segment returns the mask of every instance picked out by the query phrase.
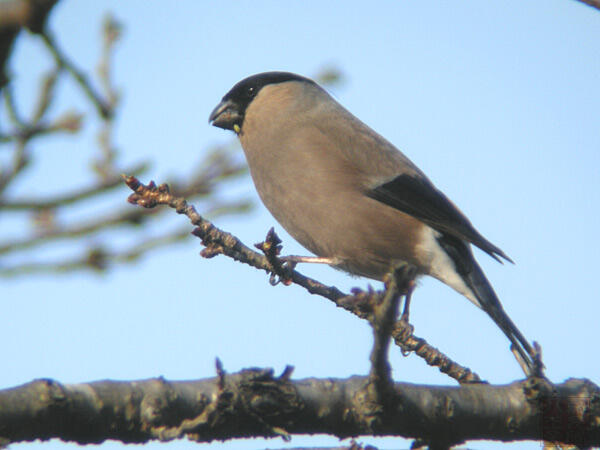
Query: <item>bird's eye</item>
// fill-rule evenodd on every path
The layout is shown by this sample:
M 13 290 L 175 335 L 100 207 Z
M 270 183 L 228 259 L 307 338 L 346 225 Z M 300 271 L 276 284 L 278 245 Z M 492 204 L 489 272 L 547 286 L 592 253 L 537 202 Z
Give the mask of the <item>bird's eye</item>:
M 247 92 L 248 94 L 248 96 L 252 96 L 255 90 L 255 88 L 253 87 L 249 87 Z

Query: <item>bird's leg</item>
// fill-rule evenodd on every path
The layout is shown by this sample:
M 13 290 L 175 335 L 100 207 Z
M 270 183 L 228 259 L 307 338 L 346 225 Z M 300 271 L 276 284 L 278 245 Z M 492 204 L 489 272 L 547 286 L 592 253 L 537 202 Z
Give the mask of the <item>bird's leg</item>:
M 317 257 L 309 256 L 287 255 L 289 256 L 280 257 L 279 260 L 283 263 L 285 267 L 291 270 L 295 270 L 297 263 L 313 263 L 333 265 L 339 264 L 339 259 L 334 257 Z
M 409 310 L 411 298 L 413 293 L 416 286 L 416 283 L 413 279 L 410 283 L 406 293 L 405 296 L 404 306 L 402 314 L 400 318 L 400 320 L 404 322 L 409 323 Z
M 335 265 L 339 263 L 339 259 L 334 257 L 318 257 L 308 256 L 288 255 L 290 256 L 281 257 L 280 260 L 287 263 L 295 265 L 299 263 L 317 263 L 322 264 Z

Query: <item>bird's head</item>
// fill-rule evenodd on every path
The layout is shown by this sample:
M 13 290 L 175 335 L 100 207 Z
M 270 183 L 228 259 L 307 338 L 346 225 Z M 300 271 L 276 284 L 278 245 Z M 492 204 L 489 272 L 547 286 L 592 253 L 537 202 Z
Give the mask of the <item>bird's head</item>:
M 300 81 L 315 84 L 312 80 L 293 73 L 285 72 L 265 72 L 247 77 L 239 82 L 224 96 L 219 104 L 214 108 L 209 117 L 209 123 L 220 128 L 233 131 L 239 135 L 243 127 L 246 110 L 259 93 L 261 89 L 268 85 L 277 84 L 292 81 Z

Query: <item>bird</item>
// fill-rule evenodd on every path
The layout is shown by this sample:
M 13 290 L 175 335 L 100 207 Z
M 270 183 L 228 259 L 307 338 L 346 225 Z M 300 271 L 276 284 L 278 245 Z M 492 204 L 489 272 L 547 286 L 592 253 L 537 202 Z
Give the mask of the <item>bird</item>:
M 216 127 L 233 131 L 241 143 L 255 187 L 264 205 L 291 236 L 316 256 L 312 261 L 325 263 L 354 275 L 381 281 L 394 265 L 403 263 L 413 266 L 419 276 L 428 275 L 445 283 L 487 313 L 506 336 L 526 375 L 536 372 L 537 354 L 507 314 L 494 290 L 473 255 L 471 245 L 477 247 L 498 261 L 513 262 L 504 252 L 481 235 L 462 212 L 427 177 L 412 161 L 393 145 L 347 110 L 316 82 L 306 77 L 288 72 L 264 72 L 247 77 L 233 86 L 209 115 L 209 123 Z

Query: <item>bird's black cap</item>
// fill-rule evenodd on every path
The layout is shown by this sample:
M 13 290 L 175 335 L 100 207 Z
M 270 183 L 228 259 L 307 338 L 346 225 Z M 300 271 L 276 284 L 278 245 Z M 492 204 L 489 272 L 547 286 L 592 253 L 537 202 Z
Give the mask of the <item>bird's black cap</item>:
M 301 81 L 313 84 L 317 83 L 305 77 L 289 72 L 264 72 L 247 77 L 236 84 L 233 87 L 222 99 L 220 103 L 211 113 L 209 120 L 215 126 L 225 129 L 234 130 L 235 125 L 241 127 L 243 122 L 246 110 L 248 106 L 264 86 L 291 81 Z

